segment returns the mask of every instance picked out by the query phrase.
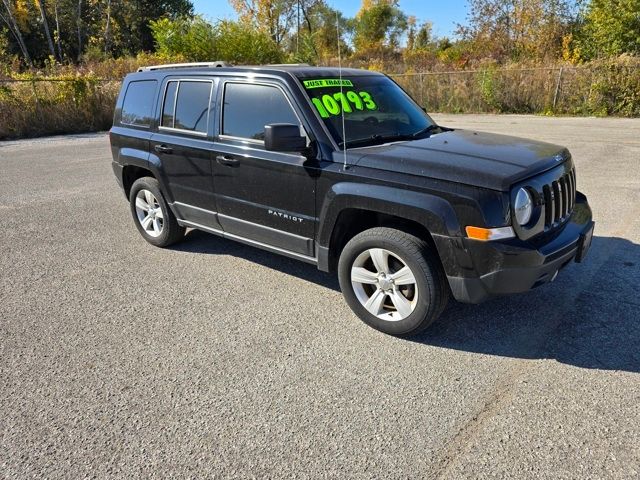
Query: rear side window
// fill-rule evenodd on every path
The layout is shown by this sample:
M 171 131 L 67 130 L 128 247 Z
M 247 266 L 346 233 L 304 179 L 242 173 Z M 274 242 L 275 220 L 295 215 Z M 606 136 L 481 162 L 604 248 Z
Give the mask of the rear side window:
M 124 99 L 122 108 L 121 123 L 135 126 L 150 127 L 152 119 L 152 109 L 156 94 L 157 80 L 145 80 L 143 81 L 135 81 L 128 84 Z
M 275 123 L 301 124 L 284 94 L 279 88 L 273 86 L 235 83 L 227 83 L 225 87 L 222 128 L 222 134 L 230 136 L 263 141 L 265 125 Z
M 212 88 L 212 81 L 199 81 L 181 80 L 168 82 L 165 91 L 161 124 L 162 127 L 191 131 L 206 134 L 208 124 L 210 100 Z

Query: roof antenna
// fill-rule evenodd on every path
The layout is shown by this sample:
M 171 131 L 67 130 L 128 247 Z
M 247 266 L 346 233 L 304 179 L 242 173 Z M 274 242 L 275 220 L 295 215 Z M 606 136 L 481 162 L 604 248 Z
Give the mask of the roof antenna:
M 341 98 L 344 99 L 343 89 L 342 74 L 341 62 L 340 39 L 339 12 L 336 9 L 336 20 L 337 42 L 338 57 L 339 69 L 339 76 L 340 90 Z M 347 168 L 346 136 L 345 120 L 344 113 L 344 109 L 341 108 L 342 131 L 343 145 L 343 167 L 345 171 L 348 167 Z

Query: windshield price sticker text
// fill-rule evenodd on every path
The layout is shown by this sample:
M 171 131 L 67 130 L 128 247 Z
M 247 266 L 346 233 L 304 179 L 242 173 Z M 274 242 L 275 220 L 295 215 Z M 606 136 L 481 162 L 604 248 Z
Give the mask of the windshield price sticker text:
M 370 110 L 376 110 L 377 106 L 370 94 L 365 91 L 361 91 L 357 92 L 350 90 L 349 91 L 339 92 L 332 94 L 326 94 L 319 98 L 312 98 L 311 100 L 322 118 L 327 118 L 345 113 L 350 113 L 356 110 L 361 111 L 365 109 Z
M 353 87 L 352 81 L 345 79 L 319 79 L 315 80 L 308 80 L 302 81 L 306 89 L 320 88 L 335 87 L 341 87 L 339 86 L 348 87 Z

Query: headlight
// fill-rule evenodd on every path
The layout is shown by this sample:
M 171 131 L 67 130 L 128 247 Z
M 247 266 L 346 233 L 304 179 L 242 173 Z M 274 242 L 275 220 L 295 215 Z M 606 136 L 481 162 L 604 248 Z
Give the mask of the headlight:
M 524 188 L 520 188 L 516 196 L 514 207 L 516 219 L 519 225 L 523 226 L 527 224 L 530 220 L 532 215 L 533 207 L 533 202 L 531 196 L 528 191 Z

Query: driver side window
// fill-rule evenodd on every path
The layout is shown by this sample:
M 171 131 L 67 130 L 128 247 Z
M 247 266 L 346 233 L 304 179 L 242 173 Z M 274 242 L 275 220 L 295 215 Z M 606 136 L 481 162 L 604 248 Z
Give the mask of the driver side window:
M 222 135 L 256 141 L 264 141 L 264 125 L 275 123 L 285 123 L 299 125 L 299 120 L 283 92 L 278 88 L 274 86 L 237 83 L 226 83 L 224 89 L 222 121 Z

